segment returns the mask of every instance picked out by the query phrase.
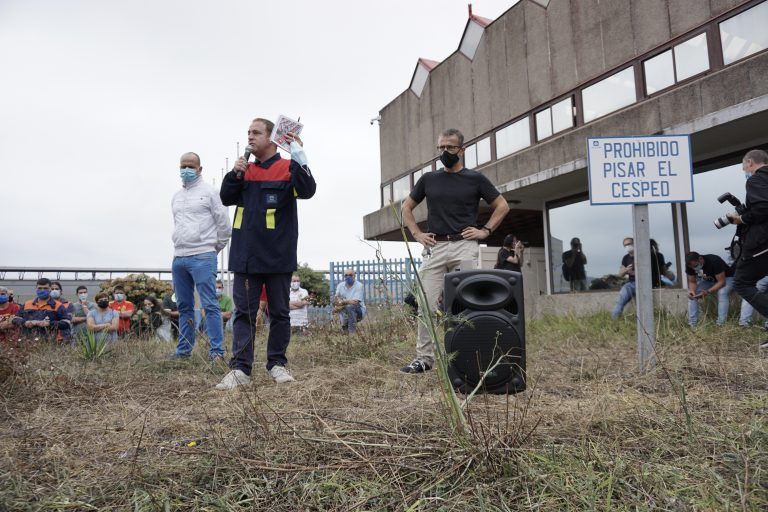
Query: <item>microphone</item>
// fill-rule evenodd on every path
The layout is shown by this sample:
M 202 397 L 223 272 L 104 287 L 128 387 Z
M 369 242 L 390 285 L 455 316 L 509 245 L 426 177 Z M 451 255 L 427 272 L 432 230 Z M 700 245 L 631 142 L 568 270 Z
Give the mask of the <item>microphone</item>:
M 251 145 L 247 145 L 245 148 L 243 157 L 247 164 L 250 156 L 253 149 Z M 236 173 L 236 177 L 241 180 L 244 174 L 241 170 Z

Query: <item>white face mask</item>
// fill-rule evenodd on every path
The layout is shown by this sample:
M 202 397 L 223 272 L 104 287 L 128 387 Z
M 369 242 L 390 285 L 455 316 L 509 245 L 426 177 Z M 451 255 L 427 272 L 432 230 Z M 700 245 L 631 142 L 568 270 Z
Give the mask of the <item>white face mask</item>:
M 632 245 L 626 245 L 625 248 L 628 254 L 632 254 L 634 250 L 634 246 Z
M 291 282 L 291 289 L 295 291 L 299 289 L 300 287 L 300 282 L 299 282 L 293 281 L 295 282 Z

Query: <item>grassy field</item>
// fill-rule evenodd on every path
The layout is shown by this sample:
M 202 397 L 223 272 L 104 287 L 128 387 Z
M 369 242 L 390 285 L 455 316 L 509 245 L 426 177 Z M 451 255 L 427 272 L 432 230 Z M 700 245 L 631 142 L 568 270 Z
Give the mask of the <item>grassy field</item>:
M 297 382 L 278 387 L 263 370 L 265 344 L 261 336 L 252 386 L 225 393 L 212 389 L 227 369 L 209 367 L 202 342 L 189 362 L 164 361 L 172 346 L 148 341 L 122 342 L 96 361 L 85 361 L 75 349 L 45 346 L 4 352 L 0 366 L 0 510 L 351 510 L 411 510 L 499 511 L 524 510 L 768 510 L 768 360 L 757 352 L 760 331 L 705 325 L 691 332 L 681 318 L 662 316 L 658 321 L 659 368 L 645 376 L 637 373 L 633 316 L 613 323 L 606 314 L 583 318 L 549 318 L 528 323 L 529 391 L 515 396 L 475 396 L 465 410 L 472 431 L 465 437 L 450 431 L 436 375 L 407 376 L 396 371 L 413 356 L 413 321 L 394 309 L 365 322 L 358 336 L 343 337 L 328 329 L 318 329 L 310 338 L 293 340 L 288 356 Z

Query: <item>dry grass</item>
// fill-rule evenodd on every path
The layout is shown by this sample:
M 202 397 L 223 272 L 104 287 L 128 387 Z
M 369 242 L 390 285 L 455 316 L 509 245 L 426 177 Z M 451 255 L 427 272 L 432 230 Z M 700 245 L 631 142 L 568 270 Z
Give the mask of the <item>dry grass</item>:
M 660 318 L 660 369 L 648 375 L 637 375 L 632 317 L 613 324 L 605 314 L 582 319 L 552 318 L 529 323 L 528 356 L 531 390 L 516 396 L 477 396 L 467 409 L 473 433 L 469 443 L 450 434 L 435 375 L 405 376 L 396 370 L 412 356 L 413 326 L 398 311 L 384 311 L 376 322 L 365 321 L 360 336 L 346 338 L 321 328 L 311 338 L 293 340 L 288 356 L 298 382 L 277 387 L 260 367 L 254 370 L 254 384 L 242 392 L 217 392 L 212 387 L 227 369 L 207 366 L 204 346 L 197 346 L 194 360 L 178 363 L 163 361 L 171 346 L 144 341 L 124 343 L 97 361 L 83 361 L 74 349 L 43 346 L 32 349 L 28 357 L 0 360 L 5 378 L 0 393 L 0 510 L 383 510 L 765 510 L 768 506 L 768 426 L 768 366 L 756 349 L 759 332 L 707 326 L 691 333 L 680 318 Z M 256 357 L 263 365 L 263 341 Z

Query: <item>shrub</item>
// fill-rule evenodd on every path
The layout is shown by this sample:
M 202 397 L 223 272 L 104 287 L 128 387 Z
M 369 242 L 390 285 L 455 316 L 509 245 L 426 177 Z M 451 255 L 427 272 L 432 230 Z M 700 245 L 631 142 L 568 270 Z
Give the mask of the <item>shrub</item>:
M 135 304 L 140 305 L 146 297 L 153 296 L 159 299 L 172 291 L 172 287 L 171 283 L 162 281 L 144 274 L 131 274 L 122 278 L 117 278 L 101 283 L 101 290 L 109 294 L 111 299 L 114 286 L 121 285 L 125 290 L 127 300 Z
M 93 360 L 97 359 L 106 353 L 109 345 L 106 333 L 102 332 L 97 333 L 89 331 L 87 331 L 78 337 L 78 347 L 83 358 L 87 360 Z
M 330 302 L 330 285 L 323 273 L 314 270 L 305 263 L 298 267 L 296 272 L 299 276 L 301 280 L 301 286 L 307 290 L 312 298 L 312 304 L 316 306 L 327 306 Z

